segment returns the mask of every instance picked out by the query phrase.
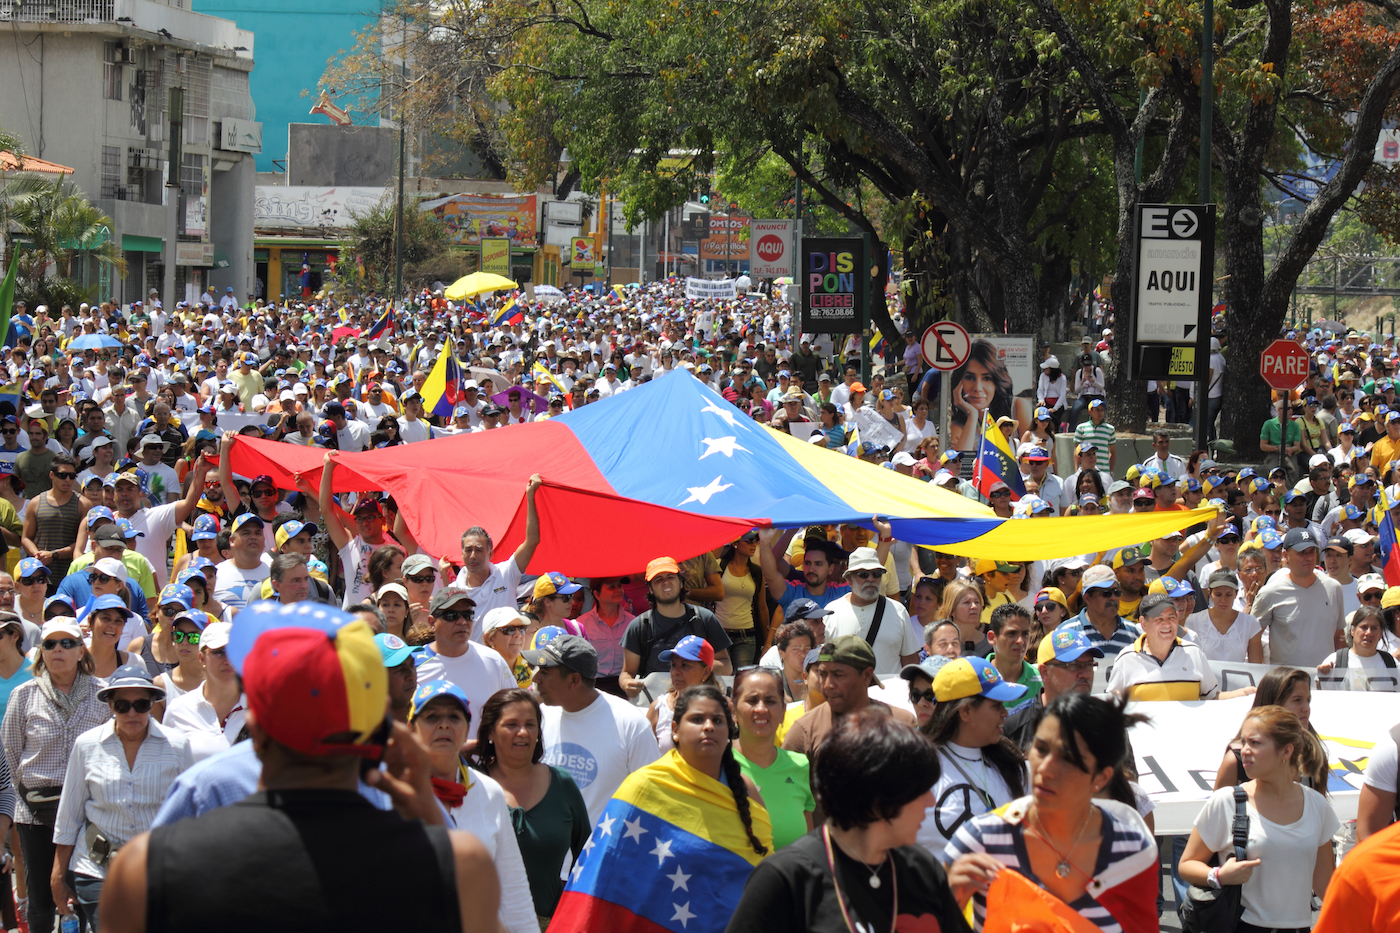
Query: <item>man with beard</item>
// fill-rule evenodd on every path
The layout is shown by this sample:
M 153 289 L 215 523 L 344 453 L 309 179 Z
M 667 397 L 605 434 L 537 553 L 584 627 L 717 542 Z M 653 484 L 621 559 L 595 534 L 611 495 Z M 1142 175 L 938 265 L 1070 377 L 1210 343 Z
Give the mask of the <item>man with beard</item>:
M 1084 632 L 1071 625 L 1061 627 L 1043 637 L 1038 648 L 1038 669 L 1042 685 L 1041 693 L 1009 715 L 1003 726 L 1003 734 L 1024 751 L 1029 749 L 1044 708 L 1065 693 L 1091 694 L 1096 664 L 1094 659 L 1104 657 L 1104 652 L 1092 644 Z
M 722 676 L 732 673 L 729 651 L 731 641 L 712 612 L 685 602 L 686 593 L 681 580 L 679 566 L 672 557 L 659 557 L 649 563 L 645 572 L 650 608 L 630 621 L 623 637 L 623 672 L 619 676 L 619 684 L 630 698 L 641 692 L 643 679 L 650 673 L 669 671 L 669 660 L 662 662 L 659 654 L 674 647 L 682 638 L 693 634 L 702 637 L 715 648 L 714 674 Z
M 1121 597 L 1118 608 L 1119 612 L 1131 615 L 1146 592 L 1146 565 L 1147 557 L 1143 548 L 1135 546 L 1121 549 L 1113 556 L 1112 567 L 1121 590 Z
M 833 612 L 826 625 L 829 639 L 853 634 L 860 637 L 874 650 L 875 670 L 898 671 L 905 665 L 916 663 L 922 642 L 922 634 L 911 626 L 908 614 L 903 605 L 883 595 L 883 580 L 886 570 L 873 548 L 861 547 L 852 552 L 845 575 L 851 591 L 845 596 L 830 603 L 829 607 Z
M 769 597 L 781 607 L 785 613 L 795 599 L 806 598 L 823 607 L 849 593 L 849 584 L 830 580 L 838 560 L 837 546 L 816 535 L 806 537 L 802 569 L 800 574 L 789 564 L 784 555 L 793 531 L 784 532 L 768 529 L 760 532 L 759 560 L 769 592 Z

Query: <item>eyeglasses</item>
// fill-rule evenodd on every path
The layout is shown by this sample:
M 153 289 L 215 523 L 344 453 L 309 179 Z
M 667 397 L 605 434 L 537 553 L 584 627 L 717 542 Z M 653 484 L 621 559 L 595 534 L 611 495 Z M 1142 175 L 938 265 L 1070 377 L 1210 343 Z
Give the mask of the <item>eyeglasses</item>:
M 1117 598 L 1121 596 L 1122 592 L 1120 587 L 1115 586 L 1107 588 L 1093 588 L 1087 591 L 1086 595 L 1092 594 L 1101 595 L 1108 598 Z
M 111 708 L 118 714 L 126 714 L 133 711 L 139 714 L 144 714 L 150 712 L 154 702 L 148 698 L 139 699 L 134 701 L 121 698 L 111 700 Z
M 1273 509 L 1267 509 L 1263 511 L 1265 515 L 1273 516 L 1277 516 L 1281 515 L 1281 509 L 1277 508 Z
M 855 571 L 850 573 L 849 576 L 861 580 L 880 579 L 886 571 L 880 570 L 878 571 Z
M 759 535 L 755 532 L 751 532 L 745 534 L 738 539 L 740 542 L 747 543 L 756 543 L 759 539 Z
M 197 632 L 193 632 L 171 631 L 171 639 L 173 643 L 178 644 L 184 643 L 189 645 L 196 646 L 200 643 L 201 633 Z
M 517 625 L 511 625 L 496 629 L 496 631 L 504 634 L 510 636 L 524 635 L 527 630 L 527 626 Z
M 118 578 L 97 571 L 93 571 L 90 576 L 90 582 L 98 584 L 105 584 L 116 580 Z
M 1363 601 L 1371 601 L 1380 600 L 1383 594 L 1372 592 L 1364 594 L 1361 594 L 1359 598 Z
M 916 704 L 921 701 L 926 701 L 932 703 L 936 703 L 936 696 L 933 689 L 927 689 L 922 691 L 918 691 L 911 688 L 909 692 L 910 700 L 912 704 Z
M 1092 659 L 1087 660 L 1080 660 L 1068 663 L 1055 661 L 1056 662 L 1047 662 L 1052 666 L 1064 669 L 1076 674 L 1081 673 L 1091 672 L 1095 670 L 1097 666 L 1097 662 Z
M 44 640 L 42 644 L 43 649 L 52 651 L 58 648 L 65 650 L 69 650 L 78 647 L 83 643 L 80 640 L 71 638 L 63 638 L 61 639 L 52 639 Z
M 18 431 L 16 430 L 18 429 L 11 428 L 7 429 L 0 429 L 0 434 L 8 436 L 17 435 Z
M 472 621 L 474 616 L 474 611 L 440 610 L 435 618 L 445 622 Z
M 420 585 L 429 585 L 436 581 L 436 573 L 432 571 L 428 572 L 404 577 L 408 581 Z
M 55 479 L 73 481 L 76 477 L 76 472 L 54 472 L 52 474 Z
M 564 594 L 554 593 L 543 598 L 564 601 L 572 601 L 574 597 L 572 594 Z
M 28 576 L 20 577 L 17 583 L 27 586 L 47 582 L 47 577 L 41 573 Z

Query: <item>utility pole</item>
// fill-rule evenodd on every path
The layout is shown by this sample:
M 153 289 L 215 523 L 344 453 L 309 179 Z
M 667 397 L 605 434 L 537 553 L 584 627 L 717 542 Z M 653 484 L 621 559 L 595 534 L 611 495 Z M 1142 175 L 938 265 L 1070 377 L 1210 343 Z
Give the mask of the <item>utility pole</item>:
M 1198 203 L 1207 206 L 1211 200 L 1211 155 L 1212 151 L 1214 27 L 1214 0 L 1204 0 L 1202 40 L 1202 74 L 1201 83 Z M 1209 411 L 1211 326 L 1197 327 L 1195 347 L 1195 449 L 1208 450 L 1207 441 L 1210 425 L 1206 424 Z M 1203 248 L 1214 249 L 1214 243 L 1207 243 Z M 1209 303 L 1214 304 L 1213 287 Z
M 168 166 L 166 188 L 166 225 L 163 255 L 164 267 L 164 310 L 167 315 L 172 314 L 177 300 L 175 293 L 181 186 L 183 99 L 183 86 L 169 88 L 167 118 L 169 126 L 168 147 Z M 180 58 L 180 71 L 183 72 L 183 58 Z
M 401 300 L 402 292 L 404 218 L 404 202 L 406 147 L 407 48 L 407 18 L 405 13 L 403 20 L 403 36 L 401 72 L 403 83 L 400 96 L 398 117 L 399 127 L 398 184 L 395 225 L 394 268 L 394 292 L 389 306 L 393 307 Z

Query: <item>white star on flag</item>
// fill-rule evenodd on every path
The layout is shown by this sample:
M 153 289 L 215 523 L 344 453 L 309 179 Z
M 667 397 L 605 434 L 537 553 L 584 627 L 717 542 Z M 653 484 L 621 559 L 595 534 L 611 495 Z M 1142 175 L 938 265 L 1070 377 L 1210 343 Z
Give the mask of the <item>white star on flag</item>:
M 658 856 L 658 868 L 663 863 L 665 858 L 672 857 L 671 846 L 672 844 L 670 840 L 658 840 L 657 844 L 650 854 Z
M 571 879 L 576 881 L 583 871 L 583 867 L 580 863 L 576 863 L 571 872 Z
M 737 427 L 737 422 L 733 412 L 716 405 L 714 401 L 708 401 L 705 407 L 701 409 L 702 413 L 711 413 L 716 415 L 723 419 L 732 427 Z
M 673 882 L 673 891 L 680 889 L 688 890 L 688 881 L 691 875 L 684 873 L 679 865 L 674 873 L 666 877 Z
M 737 443 L 737 437 L 727 436 L 728 437 L 714 438 L 706 437 L 701 439 L 707 449 L 698 459 L 702 460 L 713 454 L 720 453 L 732 459 L 735 451 L 751 452 Z
M 616 818 L 605 815 L 599 822 L 598 829 L 601 838 L 611 836 L 613 827 L 617 820 Z
M 623 820 L 624 824 L 627 828 L 624 834 L 624 838 L 632 839 L 640 844 L 642 835 L 648 832 L 641 825 L 640 816 L 633 821 Z
M 582 852 L 587 855 L 595 845 L 595 843 L 592 838 L 591 833 L 590 835 L 582 847 Z
M 679 504 L 683 505 L 697 501 L 706 506 L 713 495 L 731 488 L 733 484 L 720 484 L 721 476 L 716 476 L 708 485 L 700 487 L 687 487 L 690 496 Z
M 689 901 L 684 904 L 673 904 L 675 911 L 675 915 L 670 919 L 673 921 L 679 920 L 682 924 L 683 928 L 688 928 L 688 920 L 698 916 L 689 910 Z

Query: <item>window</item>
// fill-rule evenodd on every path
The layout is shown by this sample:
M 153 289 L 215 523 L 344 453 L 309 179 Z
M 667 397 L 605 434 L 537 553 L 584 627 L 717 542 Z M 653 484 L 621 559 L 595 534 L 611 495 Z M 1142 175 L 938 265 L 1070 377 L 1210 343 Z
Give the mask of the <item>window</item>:
M 106 198 L 125 199 L 125 191 L 122 178 L 122 151 L 120 147 L 103 145 L 102 150 L 102 170 L 101 197 Z
M 122 89 L 123 81 L 123 68 L 120 62 L 121 52 L 119 43 L 114 42 L 104 42 L 104 99 L 119 101 L 123 99 Z

